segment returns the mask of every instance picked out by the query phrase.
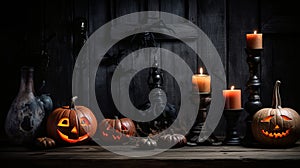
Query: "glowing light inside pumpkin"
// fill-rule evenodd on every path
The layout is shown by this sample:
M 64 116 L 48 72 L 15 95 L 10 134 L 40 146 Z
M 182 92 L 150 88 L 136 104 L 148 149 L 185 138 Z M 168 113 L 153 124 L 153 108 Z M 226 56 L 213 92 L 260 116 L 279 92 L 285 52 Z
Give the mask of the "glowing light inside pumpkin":
M 260 121 L 262 122 L 270 122 L 270 121 L 274 116 L 275 115 L 271 115 L 267 117 L 265 117 L 265 118 Z M 280 116 L 284 119 L 282 120 L 287 120 L 285 121 L 293 120 L 287 116 L 283 115 Z
M 84 140 L 88 138 L 89 136 L 90 135 L 86 134 L 82 136 L 78 137 L 78 139 L 69 139 L 69 137 L 58 130 L 57 131 L 57 132 L 61 138 L 65 141 L 69 142 L 70 143 L 76 143 Z
M 84 140 L 88 138 L 89 136 L 89 134 L 85 133 L 85 135 L 81 136 L 80 136 L 76 139 L 70 139 L 69 136 L 63 133 L 59 130 L 57 129 L 58 136 L 59 135 L 62 139 L 62 140 L 66 141 L 70 143 L 76 143 Z M 70 125 L 69 118 L 63 118 L 58 122 L 57 126 L 62 127 L 70 127 Z M 87 126 L 91 123 L 84 117 L 80 119 L 80 124 L 83 126 Z M 78 136 L 79 132 L 75 125 L 71 130 L 71 133 L 76 134 L 77 134 Z
M 73 133 L 78 134 L 78 132 L 76 128 L 77 127 L 72 127 L 74 128 L 70 131 Z
M 270 122 L 270 121 L 273 117 L 273 115 L 269 116 L 261 120 L 261 122 Z
M 57 126 L 64 127 L 69 127 L 69 119 L 67 118 L 63 118 L 58 122 Z
M 281 117 L 285 120 L 292 120 L 292 119 L 284 115 L 281 115 Z
M 87 118 L 86 117 L 82 117 L 81 119 L 80 117 L 80 125 L 83 126 L 89 126 L 91 124 Z
M 277 131 L 280 130 L 279 124 L 278 126 L 277 124 L 274 128 L 274 132 L 263 130 L 262 129 L 262 134 L 270 138 L 276 138 L 274 139 L 281 138 L 285 137 L 290 134 L 290 129 L 288 129 L 284 131 Z M 261 122 L 270 122 L 270 121 L 274 116 L 275 115 L 272 115 L 268 116 L 261 120 Z M 292 120 L 292 119 L 284 115 L 281 115 L 282 119 L 287 121 Z
M 262 130 L 263 135 L 264 135 L 270 138 L 276 138 L 274 139 L 286 137 L 288 134 L 289 136 L 290 130 L 289 128 L 288 130 L 280 132 L 271 132 L 269 133 L 268 131 Z
M 130 135 L 128 135 L 129 131 L 127 127 L 121 123 L 121 127 L 119 128 L 122 130 L 119 130 L 115 128 L 116 126 L 116 121 L 113 121 L 112 126 L 109 122 L 105 122 L 105 131 L 102 131 L 102 135 L 105 137 L 108 137 L 110 134 L 113 140 L 121 140 L 123 136 L 128 137 L 130 137 Z
M 121 138 L 121 136 L 113 135 L 112 136 L 114 140 L 120 140 Z

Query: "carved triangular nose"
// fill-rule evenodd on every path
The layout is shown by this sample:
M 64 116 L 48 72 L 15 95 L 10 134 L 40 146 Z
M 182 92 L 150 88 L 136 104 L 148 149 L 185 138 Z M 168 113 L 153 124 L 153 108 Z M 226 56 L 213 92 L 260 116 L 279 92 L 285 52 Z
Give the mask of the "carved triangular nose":
M 70 131 L 73 133 L 77 134 L 78 132 L 76 128 L 77 127 L 72 127 L 74 128 Z
M 274 130 L 278 130 L 280 128 L 277 124 L 274 129 Z

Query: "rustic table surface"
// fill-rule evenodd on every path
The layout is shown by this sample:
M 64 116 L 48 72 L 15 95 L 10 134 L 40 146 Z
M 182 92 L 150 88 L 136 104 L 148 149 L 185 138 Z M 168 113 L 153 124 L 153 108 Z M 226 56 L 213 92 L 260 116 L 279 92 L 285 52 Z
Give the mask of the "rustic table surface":
M 153 152 L 159 153 L 152 156 L 138 157 L 130 157 L 114 153 L 95 143 L 84 145 L 55 147 L 51 149 L 34 149 L 22 146 L 17 146 L 7 145 L 3 142 L 1 143 L 0 156 L 2 165 L 30 167 L 53 167 L 57 166 L 72 167 L 100 167 L 104 166 L 121 167 L 136 167 L 140 166 L 145 167 L 173 167 L 177 166 L 192 167 L 242 167 L 249 167 L 253 168 L 262 167 L 273 167 L 294 166 L 299 167 L 300 163 L 300 142 L 297 142 L 295 146 L 293 147 L 281 149 L 237 146 L 227 146 L 223 145 L 215 146 L 186 146 L 179 148 L 169 149 L 161 152 L 154 148 Z M 114 150 L 124 151 L 136 148 L 135 146 L 113 146 Z M 141 152 L 137 150 L 137 155 Z

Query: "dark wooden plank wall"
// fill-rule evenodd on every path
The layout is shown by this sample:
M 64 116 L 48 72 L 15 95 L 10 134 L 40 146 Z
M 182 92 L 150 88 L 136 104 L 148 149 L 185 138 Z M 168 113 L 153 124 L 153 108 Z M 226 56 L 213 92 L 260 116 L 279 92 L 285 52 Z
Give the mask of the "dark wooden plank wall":
M 242 89 L 243 94 L 242 101 L 246 103 L 247 97 L 245 85 L 248 78 L 248 67 L 246 63 L 245 42 L 245 34 L 257 29 L 264 33 L 264 48 L 260 73 L 262 81 L 261 94 L 261 100 L 266 107 L 271 106 L 271 101 L 273 85 L 276 79 L 282 80 L 281 93 L 284 107 L 290 107 L 299 112 L 300 108 L 299 103 L 300 99 L 298 95 L 300 91 L 296 81 L 298 74 L 297 63 L 299 40 L 299 25 L 294 2 L 290 1 L 285 3 L 269 0 L 246 0 L 242 1 L 234 0 L 104 0 L 100 1 L 96 0 L 51 0 L 53 1 L 21 2 L 7 1 L 7 5 L 1 7 L 1 13 L 4 17 L 1 23 L 1 35 L 3 39 L 1 43 L 3 64 L 2 71 L 4 84 L 3 88 L 9 92 L 5 97 L 3 102 L 4 108 L 0 116 L 1 122 L 3 124 L 11 102 L 18 92 L 19 82 L 19 70 L 22 65 L 34 65 L 36 70 L 35 83 L 37 94 L 44 92 L 50 93 L 56 107 L 67 104 L 71 96 L 71 78 L 74 62 L 74 21 L 80 17 L 86 18 L 88 22 L 88 36 L 108 21 L 128 13 L 146 10 L 158 10 L 172 13 L 186 18 L 199 26 L 210 38 L 217 49 L 225 68 L 228 86 L 233 84 Z M 109 96 L 109 80 L 116 66 L 112 65 L 99 68 L 96 81 L 97 95 L 101 97 L 101 108 L 108 116 L 112 116 L 109 112 L 116 110 Z M 187 51 L 185 46 L 177 41 L 159 41 L 157 45 L 171 50 L 187 59 L 196 72 L 201 60 L 194 59 L 193 53 Z M 143 72 L 133 82 L 133 97 L 139 97 L 143 99 L 134 99 L 136 104 L 142 103 L 148 97 L 144 94 L 141 82 L 145 82 L 144 75 L 148 72 Z M 180 100 L 175 92 L 176 84 L 172 77 L 167 75 L 164 85 L 170 102 L 178 106 Z M 45 39 L 49 39 L 46 46 L 49 54 L 49 66 L 45 67 L 42 63 L 46 60 L 45 56 L 39 56 Z M 120 43 L 111 49 L 109 54 L 117 57 L 121 54 L 120 50 L 126 50 L 126 45 Z M 224 135 L 224 127 L 226 123 L 223 118 L 216 130 L 216 135 Z M 247 115 L 246 111 L 241 117 L 239 131 L 243 136 L 245 128 L 244 120 Z M 43 79 L 47 81 L 43 89 L 39 90 Z M 172 63 L 172 60 L 160 60 L 161 63 Z M 0 136 L 4 136 L 3 129 Z M 9 67 L 3 69 L 5 65 Z

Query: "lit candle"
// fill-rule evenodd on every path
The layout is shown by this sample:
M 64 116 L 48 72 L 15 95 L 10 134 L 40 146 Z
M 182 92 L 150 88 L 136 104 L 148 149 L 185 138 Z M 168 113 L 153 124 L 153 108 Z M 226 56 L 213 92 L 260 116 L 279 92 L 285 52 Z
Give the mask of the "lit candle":
M 235 89 L 232 85 L 230 90 L 223 90 L 223 95 L 225 99 L 225 109 L 241 109 L 241 90 L 239 89 Z
M 200 68 L 200 74 L 196 74 L 192 76 L 192 82 L 194 87 L 198 88 L 199 92 L 210 92 L 210 87 L 211 79 L 210 75 L 204 74 L 203 73 L 203 68 Z
M 257 33 L 256 29 L 253 34 L 246 34 L 246 44 L 248 49 L 260 49 L 264 48 L 262 46 L 262 35 L 261 33 Z

